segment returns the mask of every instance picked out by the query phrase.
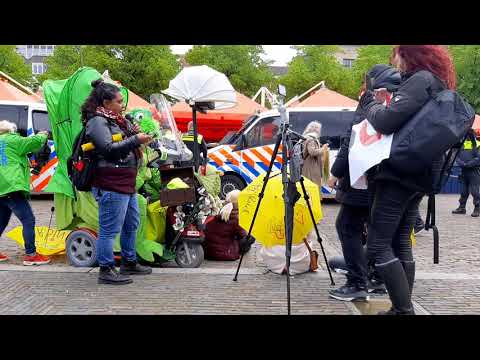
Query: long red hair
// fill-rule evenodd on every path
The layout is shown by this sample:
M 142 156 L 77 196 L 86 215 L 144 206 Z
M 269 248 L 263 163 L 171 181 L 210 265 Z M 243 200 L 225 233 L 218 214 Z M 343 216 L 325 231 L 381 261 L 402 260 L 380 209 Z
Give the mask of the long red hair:
M 402 59 L 405 65 L 407 72 L 416 72 L 421 70 L 425 70 L 429 71 L 445 82 L 448 88 L 452 90 L 456 88 L 456 77 L 455 68 L 451 56 L 446 47 L 439 45 L 398 45 L 393 48 L 392 55 L 392 60 L 395 55 L 399 55 Z

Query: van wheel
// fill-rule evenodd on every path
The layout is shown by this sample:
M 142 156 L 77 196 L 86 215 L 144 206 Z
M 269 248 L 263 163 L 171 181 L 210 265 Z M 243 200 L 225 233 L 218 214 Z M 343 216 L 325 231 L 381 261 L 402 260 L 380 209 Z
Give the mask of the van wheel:
M 245 184 L 241 178 L 236 175 L 228 174 L 226 174 L 222 177 L 221 182 L 221 188 L 220 197 L 225 200 L 226 194 L 234 190 L 242 190 L 245 188 Z

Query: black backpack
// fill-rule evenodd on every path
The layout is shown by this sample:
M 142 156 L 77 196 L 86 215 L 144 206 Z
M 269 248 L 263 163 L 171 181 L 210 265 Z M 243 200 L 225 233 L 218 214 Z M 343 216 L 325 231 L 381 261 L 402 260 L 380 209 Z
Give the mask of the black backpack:
M 83 152 L 82 145 L 88 142 L 86 134 L 86 127 L 84 127 L 76 138 L 73 144 L 71 157 L 68 159 L 67 166 L 68 174 L 74 188 L 80 191 L 91 191 L 92 187 L 92 183 L 96 160 L 95 152 L 94 150 Z
M 473 124 L 475 116 L 475 111 L 457 92 L 446 89 L 433 96 L 398 132 L 394 134 L 390 156 L 386 161 L 401 172 L 409 175 L 422 174 L 426 168 L 431 172 L 433 180 L 430 188 L 424 190 L 428 195 L 428 206 L 425 230 L 433 229 L 434 237 L 434 263 L 437 264 L 439 260 L 439 239 L 438 230 L 435 224 L 435 194 L 439 193 L 447 181 L 456 158 Z M 432 74 L 425 72 L 425 76 L 433 78 Z

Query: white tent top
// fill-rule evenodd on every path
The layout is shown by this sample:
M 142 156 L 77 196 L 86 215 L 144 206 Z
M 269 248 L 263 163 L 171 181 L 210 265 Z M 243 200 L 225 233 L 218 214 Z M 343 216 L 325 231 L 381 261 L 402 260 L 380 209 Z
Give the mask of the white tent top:
M 169 88 L 162 92 L 178 100 L 184 100 L 190 105 L 201 102 L 213 102 L 216 110 L 234 107 L 237 103 L 235 90 L 225 75 L 205 65 L 193 66 L 184 68 L 169 84 Z

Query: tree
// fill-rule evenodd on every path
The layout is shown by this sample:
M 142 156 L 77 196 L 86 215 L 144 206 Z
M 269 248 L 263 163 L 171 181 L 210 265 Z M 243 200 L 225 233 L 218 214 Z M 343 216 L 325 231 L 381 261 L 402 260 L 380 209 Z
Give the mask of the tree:
M 168 83 L 180 70 L 180 64 L 168 45 L 139 46 L 131 45 L 88 45 L 84 46 L 72 45 L 65 46 L 57 46 L 53 55 L 47 59 L 47 72 L 41 76 L 42 81 L 46 79 L 62 79 L 68 77 L 81 66 L 90 66 L 101 72 L 108 70 L 112 79 L 119 81 L 125 86 L 147 100 L 152 93 L 158 92 L 168 87 Z
M 30 85 L 32 81 L 32 74 L 31 69 L 29 65 L 25 64 L 23 57 L 17 53 L 15 45 L 0 45 L 0 70 L 2 71 L 24 85 Z
M 262 55 L 265 55 L 262 46 L 256 45 L 196 45 L 186 53 L 185 60 L 191 65 L 207 65 L 220 72 L 226 75 L 234 88 L 248 96 L 253 96 L 258 90 L 262 86 L 272 87 L 275 82 L 273 75 L 268 68 L 270 62 L 262 59 Z
M 354 89 L 351 91 L 355 90 L 357 95 L 363 82 L 365 78 L 365 74 L 375 65 L 380 64 L 389 64 L 392 51 L 393 45 L 367 45 L 359 48 L 358 50 L 357 57 L 352 68 L 353 83 Z
M 337 60 L 335 56 L 341 49 L 336 45 L 306 45 L 304 46 L 296 46 L 297 51 L 297 55 L 290 61 L 287 74 L 280 78 L 280 82 L 285 84 L 289 98 L 299 95 L 321 81 L 325 81 L 326 86 L 333 90 L 349 96 L 349 88 L 351 88 L 352 80 L 351 71 L 343 67 Z
M 449 46 L 449 50 L 452 56 L 457 74 L 457 89 L 475 109 L 477 113 L 480 112 L 480 84 L 478 80 L 480 77 L 480 45 L 455 45 Z

